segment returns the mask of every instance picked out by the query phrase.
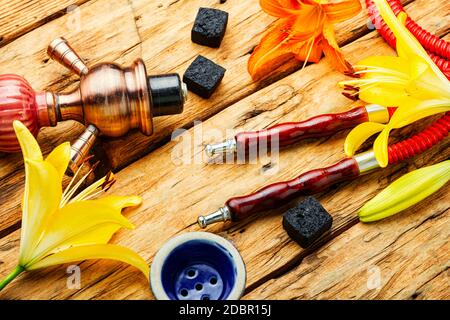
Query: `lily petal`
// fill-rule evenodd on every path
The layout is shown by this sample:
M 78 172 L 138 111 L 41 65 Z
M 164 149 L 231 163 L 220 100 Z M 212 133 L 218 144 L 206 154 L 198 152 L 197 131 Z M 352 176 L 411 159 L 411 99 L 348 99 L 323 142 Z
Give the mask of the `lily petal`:
M 404 210 L 421 201 L 438 190 L 450 180 L 450 159 L 438 164 L 416 170 L 405 175 L 394 182 L 372 199 L 363 206 L 359 213 L 360 220 L 363 222 L 373 222 L 391 216 Z
M 418 41 L 403 24 L 402 21 L 397 18 L 392 10 L 386 0 L 373 0 L 381 16 L 385 22 L 392 31 L 396 37 L 398 43 L 400 43 L 402 56 L 403 55 L 409 56 L 414 55 L 418 55 L 428 63 L 434 72 L 443 83 L 447 83 L 447 91 L 450 91 L 450 83 L 440 69 L 436 66 L 420 43 Z
M 272 16 L 279 17 L 285 17 L 297 14 L 300 7 L 300 3 L 296 0 L 260 0 L 260 5 L 263 10 L 268 14 Z
M 298 44 L 298 42 L 292 40 L 293 35 L 292 27 L 295 22 L 296 18 L 287 18 L 281 19 L 271 28 L 270 28 L 252 54 L 248 62 L 248 70 L 253 79 L 257 80 L 262 78 L 269 73 L 283 64 L 294 56 L 291 49 L 293 44 Z
M 375 156 L 380 166 L 380 167 L 385 168 L 389 163 L 388 151 L 389 137 L 390 132 L 392 128 L 389 124 L 388 124 L 376 139 L 374 143 L 374 150 Z
M 361 145 L 369 138 L 373 135 L 381 131 L 385 128 L 385 125 L 379 123 L 373 122 L 365 122 L 355 127 L 347 136 L 344 145 L 344 150 L 346 155 L 350 157 L 354 155 Z
M 72 245 L 72 239 L 77 239 L 77 244 L 84 233 L 88 233 L 97 227 L 101 227 L 107 224 L 113 224 L 130 229 L 135 227 L 120 213 L 125 206 L 130 206 L 134 205 L 133 198 L 129 200 L 124 197 L 109 197 L 101 200 L 90 200 L 71 203 L 61 209 L 53 216 L 44 233 L 43 238 L 34 252 L 33 260 L 28 264 L 32 264 L 36 260 L 54 251 L 58 251 L 60 247 L 66 247 Z M 100 242 L 104 239 L 104 234 L 97 240 Z
M 426 117 L 445 112 L 450 111 L 450 99 L 448 100 L 428 100 L 421 102 L 416 103 L 418 104 L 402 107 L 397 109 L 391 119 L 390 124 L 393 128 L 400 128 L 406 126 Z
M 374 77 L 381 73 L 386 73 L 387 75 L 390 73 L 397 76 L 402 77 L 405 79 L 409 79 L 410 67 L 409 61 L 407 58 L 403 58 L 392 56 L 370 56 L 358 62 L 356 66 L 358 68 L 364 69 L 366 67 L 370 67 L 369 71 L 374 70 L 379 71 L 374 73 L 365 73 L 365 77 L 373 78 Z
M 309 43 L 305 42 L 304 42 L 300 45 L 295 47 L 293 51 L 295 54 L 296 59 L 306 62 L 315 62 L 315 63 L 319 62 L 322 56 L 322 49 L 319 43 L 321 41 L 317 39 L 314 40 Z
M 113 236 L 122 226 L 117 224 L 111 223 L 106 223 L 98 226 L 94 229 L 90 231 L 87 231 L 81 234 L 70 239 L 70 242 L 66 242 L 58 246 L 57 250 L 54 250 L 50 253 L 55 253 L 60 251 L 65 250 L 71 247 L 83 245 L 89 245 L 106 244 L 110 241 Z
M 332 3 L 322 3 L 322 7 L 326 14 L 329 21 L 333 23 L 336 23 L 344 21 L 353 17 L 360 12 L 362 8 L 359 0 L 348 0 Z
M 109 244 L 102 244 L 98 245 L 77 246 L 51 255 L 28 267 L 27 270 L 33 270 L 56 265 L 92 259 L 107 259 L 120 261 L 126 263 L 135 267 L 143 273 L 148 280 L 149 276 L 149 268 L 147 262 L 140 257 L 137 253 L 127 248 L 121 246 Z
M 375 104 L 386 106 L 394 106 L 407 105 L 417 101 L 413 99 L 406 93 L 404 89 L 398 87 L 396 88 L 392 86 L 387 86 L 382 83 L 378 83 L 371 86 L 370 89 L 364 90 L 359 91 L 359 98 L 363 101 Z
M 34 137 L 24 124 L 17 120 L 13 121 L 13 126 L 18 140 L 22 149 L 23 157 L 31 160 L 42 161 L 43 159 L 42 153 L 38 144 Z
M 350 63 L 345 60 L 344 56 L 337 43 L 335 38 L 335 34 L 333 25 L 329 22 L 325 20 L 323 28 L 323 33 L 322 48 L 325 54 L 325 56 L 329 58 L 332 65 L 337 71 L 344 72 L 352 73 L 354 70 Z
M 51 164 L 58 172 L 62 180 L 67 169 L 70 160 L 71 152 L 70 142 L 65 142 L 57 147 L 49 154 L 45 160 L 46 162 Z
M 25 161 L 26 175 L 26 180 L 24 197 L 23 202 L 23 209 L 21 234 L 20 257 L 20 261 L 21 265 L 25 265 L 29 260 L 42 235 L 43 231 L 46 227 L 51 217 L 58 209 L 62 194 L 61 178 L 57 170 L 49 163 L 42 161 L 37 161 L 28 159 Z

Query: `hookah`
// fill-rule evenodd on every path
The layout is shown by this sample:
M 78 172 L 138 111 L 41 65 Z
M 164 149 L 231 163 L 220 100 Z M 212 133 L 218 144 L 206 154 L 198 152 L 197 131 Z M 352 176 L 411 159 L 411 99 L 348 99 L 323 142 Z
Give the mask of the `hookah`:
M 266 186 L 251 194 L 235 197 L 228 200 L 223 207 L 214 212 L 204 216 L 199 216 L 197 222 L 201 228 L 205 228 L 209 225 L 220 222 L 230 221 L 235 222 L 245 219 L 260 212 L 278 207 L 300 196 L 318 193 L 338 183 L 351 180 L 380 168 L 373 150 L 369 150 L 351 157 L 346 158 L 331 166 L 309 171 L 291 180 L 276 183 Z M 283 123 L 260 131 L 240 133 L 233 138 L 221 143 L 206 146 L 205 150 L 208 156 L 212 157 L 219 154 L 239 152 L 246 155 L 260 145 L 269 145 L 273 139 L 278 139 L 280 147 L 290 145 L 306 138 L 327 136 L 341 130 L 353 127 L 362 122 L 368 121 L 387 123 L 397 108 L 386 108 L 376 105 L 369 105 L 364 107 L 359 107 L 343 113 L 321 115 L 302 122 Z M 424 130 L 410 138 L 389 146 L 388 153 L 390 165 L 406 160 L 431 148 L 448 136 L 450 129 L 450 113 L 449 111 Z M 450 44 L 424 30 L 409 17 L 406 22 L 406 26 L 418 40 L 428 50 L 429 56 L 450 80 Z M 380 17 L 372 0 L 366 0 L 368 11 L 373 23 L 378 22 L 378 31 L 391 47 L 395 48 L 396 38 L 392 32 Z M 396 15 L 404 10 L 399 0 L 387 0 Z
M 47 52 L 50 57 L 61 64 L 80 77 L 79 87 L 69 93 L 56 93 L 48 91 L 36 93 L 25 79 L 20 76 L 12 74 L 0 75 L 0 152 L 20 152 L 20 147 L 15 135 L 12 124 L 13 120 L 21 120 L 36 137 L 41 127 L 56 126 L 59 121 L 74 120 L 84 124 L 87 128 L 72 145 L 69 170 L 75 173 L 100 134 L 109 137 L 120 137 L 132 129 L 139 129 L 141 133 L 148 136 L 153 134 L 153 117 L 182 113 L 184 104 L 187 99 L 187 89 L 178 74 L 148 76 L 143 59 L 136 59 L 130 67 L 124 67 L 108 62 L 97 64 L 89 68 L 64 38 L 57 38 L 50 43 Z

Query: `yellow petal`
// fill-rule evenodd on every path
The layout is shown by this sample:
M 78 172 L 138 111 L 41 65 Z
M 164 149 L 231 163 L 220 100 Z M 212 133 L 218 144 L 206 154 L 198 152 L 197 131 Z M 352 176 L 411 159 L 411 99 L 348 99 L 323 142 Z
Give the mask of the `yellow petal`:
M 358 149 L 368 138 L 384 129 L 385 125 L 379 123 L 371 122 L 365 122 L 355 127 L 348 135 L 345 141 L 344 150 L 347 156 L 353 156 Z
M 447 85 L 447 83 L 442 83 L 439 78 L 437 78 L 432 69 L 427 66 L 423 64 L 423 60 L 418 62 L 417 59 L 411 58 L 411 80 L 406 87 L 406 91 L 411 95 L 418 99 L 426 100 L 427 99 L 438 99 L 445 98 L 450 99 L 450 89 Z
M 65 142 L 57 147 L 49 154 L 45 160 L 47 162 L 54 166 L 55 168 L 58 172 L 62 180 L 68 166 L 69 160 L 70 162 L 71 150 L 70 144 L 69 142 Z
M 356 66 L 362 69 L 365 67 L 370 66 L 371 68 L 375 68 L 387 74 L 397 75 L 406 79 L 409 77 L 410 69 L 410 65 L 407 59 L 398 57 L 390 56 L 371 56 L 358 62 Z M 373 77 L 371 73 L 367 73 L 363 75 L 366 77 Z M 376 72 L 375 75 L 379 75 Z
M 36 140 L 26 126 L 19 121 L 15 120 L 13 124 L 14 129 L 22 150 L 23 156 L 25 158 L 38 161 L 42 161 L 43 159 L 42 153 L 38 144 Z
M 149 268 L 147 262 L 140 257 L 137 253 L 130 249 L 120 246 L 109 244 L 102 244 L 100 245 L 92 245 L 72 247 L 68 249 L 51 255 L 27 267 L 27 270 L 33 270 L 56 265 L 92 259 L 108 259 L 120 261 L 126 263 L 135 267 L 141 271 L 145 275 L 148 280 L 149 276 Z
M 91 231 L 88 231 L 70 239 L 70 245 L 65 243 L 59 246 L 58 245 L 58 250 L 63 250 L 68 248 L 72 246 L 87 245 L 102 244 L 106 244 L 110 241 L 112 236 L 123 226 L 111 223 L 107 223 L 97 227 Z
M 127 228 L 132 229 L 133 225 L 121 214 L 123 208 L 130 205 L 134 205 L 133 198 L 129 200 L 125 197 L 110 197 L 106 200 L 90 200 L 71 203 L 64 207 L 54 214 L 44 233 L 41 241 L 33 254 L 33 261 L 41 257 L 62 247 L 73 245 L 72 240 L 76 239 L 78 245 L 81 238 L 84 234 L 103 226 L 113 224 Z M 99 244 L 105 238 L 102 233 L 98 240 Z M 91 243 L 92 238 L 88 239 Z
M 418 41 L 395 15 L 386 0 L 373 0 L 382 18 L 392 31 L 396 37 L 398 45 L 400 44 L 402 55 L 410 56 L 417 55 L 424 59 L 434 72 L 438 76 L 442 82 L 447 84 L 447 88 L 450 92 L 450 84 L 445 76 L 440 69 L 436 66 L 427 53 Z
M 385 106 L 397 106 L 405 103 L 405 100 L 409 100 L 409 96 L 404 89 L 404 88 L 385 85 L 381 83 L 373 85 L 369 88 L 363 88 L 359 93 L 359 99 L 368 103 L 377 104 Z
M 400 128 L 406 126 L 423 118 L 437 114 L 445 112 L 450 111 L 450 99 L 448 100 L 429 100 L 421 102 L 419 101 L 414 104 L 410 104 L 407 106 L 402 106 L 398 108 L 392 117 L 389 125 L 393 128 Z
M 387 167 L 389 163 L 388 154 L 388 150 L 389 136 L 391 128 L 388 124 L 380 134 L 375 141 L 374 146 L 374 150 L 376 158 L 381 168 Z
M 385 218 L 402 211 L 421 201 L 438 190 L 450 180 L 450 159 L 438 164 L 413 171 L 401 177 L 390 185 L 362 207 L 359 213 L 360 220 L 363 222 L 370 222 L 379 220 Z
M 21 265 L 25 265 L 31 257 L 32 253 L 51 217 L 58 208 L 61 198 L 62 193 L 61 180 L 58 172 L 52 165 L 46 162 L 27 159 L 25 163 L 26 173 L 25 194 L 24 192 L 21 235 L 20 256 Z
M 111 195 L 113 196 L 109 196 L 101 198 L 96 200 L 100 203 L 104 203 L 112 207 L 117 210 L 121 210 L 128 207 L 132 207 L 140 205 L 142 202 L 142 198 L 139 196 L 119 196 Z

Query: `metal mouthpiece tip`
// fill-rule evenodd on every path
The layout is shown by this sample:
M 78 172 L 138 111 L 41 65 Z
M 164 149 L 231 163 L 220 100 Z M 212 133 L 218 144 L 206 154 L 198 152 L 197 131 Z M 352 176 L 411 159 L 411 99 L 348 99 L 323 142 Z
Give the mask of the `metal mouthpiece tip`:
M 197 222 L 199 226 L 203 229 L 207 227 L 206 220 L 204 216 L 199 216 Z
M 197 222 L 199 226 L 203 229 L 207 227 L 209 225 L 220 222 L 224 222 L 230 220 L 231 220 L 231 214 L 230 209 L 226 206 L 225 206 L 212 213 L 205 216 L 199 216 Z
M 222 155 L 228 153 L 232 153 L 236 152 L 237 147 L 236 144 L 236 140 L 233 138 L 220 143 L 214 144 L 207 144 L 205 147 L 205 151 L 208 157 L 212 158 L 213 157 L 220 154 Z
M 205 147 L 205 153 L 206 153 L 209 158 L 210 156 L 210 158 L 214 156 L 214 149 L 212 145 L 211 144 L 207 144 Z

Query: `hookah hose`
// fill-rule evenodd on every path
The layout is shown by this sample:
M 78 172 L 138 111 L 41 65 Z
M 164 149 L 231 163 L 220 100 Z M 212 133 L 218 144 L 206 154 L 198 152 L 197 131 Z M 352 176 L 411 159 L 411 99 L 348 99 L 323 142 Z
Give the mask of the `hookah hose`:
M 199 216 L 198 223 L 202 229 L 213 223 L 228 221 L 238 221 L 260 212 L 278 207 L 300 196 L 318 193 L 338 183 L 353 180 L 362 175 L 379 168 L 379 165 L 375 157 L 374 151 L 370 150 L 342 160 L 334 165 L 324 168 L 309 171 L 291 180 L 272 184 L 262 188 L 254 193 L 229 199 L 224 206 L 212 213 L 205 216 Z M 443 140 L 450 132 L 450 112 L 447 112 L 423 131 L 406 140 L 389 146 L 388 151 L 389 164 L 395 164 L 426 151 Z M 450 68 L 448 60 L 450 49 L 450 44 L 429 33 L 416 24 L 413 20 L 408 18 L 406 26 L 417 38 L 420 43 L 429 51 L 430 57 L 450 80 Z M 380 22 L 379 32 L 390 45 L 395 48 L 395 36 L 380 17 L 371 0 L 365 0 L 373 23 Z M 399 0 L 387 0 L 396 15 L 404 9 Z M 396 108 L 389 108 L 390 117 Z
M 324 168 L 309 171 L 291 180 L 272 184 L 265 187 L 251 194 L 229 199 L 224 206 L 215 212 L 198 218 L 198 224 L 203 228 L 211 224 L 228 220 L 239 221 L 257 213 L 281 206 L 300 196 L 314 194 L 323 191 L 337 183 L 353 180 L 362 175 L 379 168 L 374 152 L 370 150 L 342 160 L 334 165 Z M 434 122 L 423 131 L 404 141 L 389 146 L 389 164 L 395 164 L 428 150 L 448 136 L 450 129 L 450 111 Z
M 449 80 L 450 78 L 450 43 L 432 34 L 421 27 L 412 19 L 408 16 L 406 20 L 406 27 L 416 38 L 427 51 L 433 61 L 442 71 Z M 396 48 L 396 37 L 383 20 L 379 14 L 373 0 L 366 0 L 366 4 L 371 21 L 377 28 L 380 34 L 392 48 Z M 405 9 L 399 0 L 387 0 L 387 1 L 396 16 Z

